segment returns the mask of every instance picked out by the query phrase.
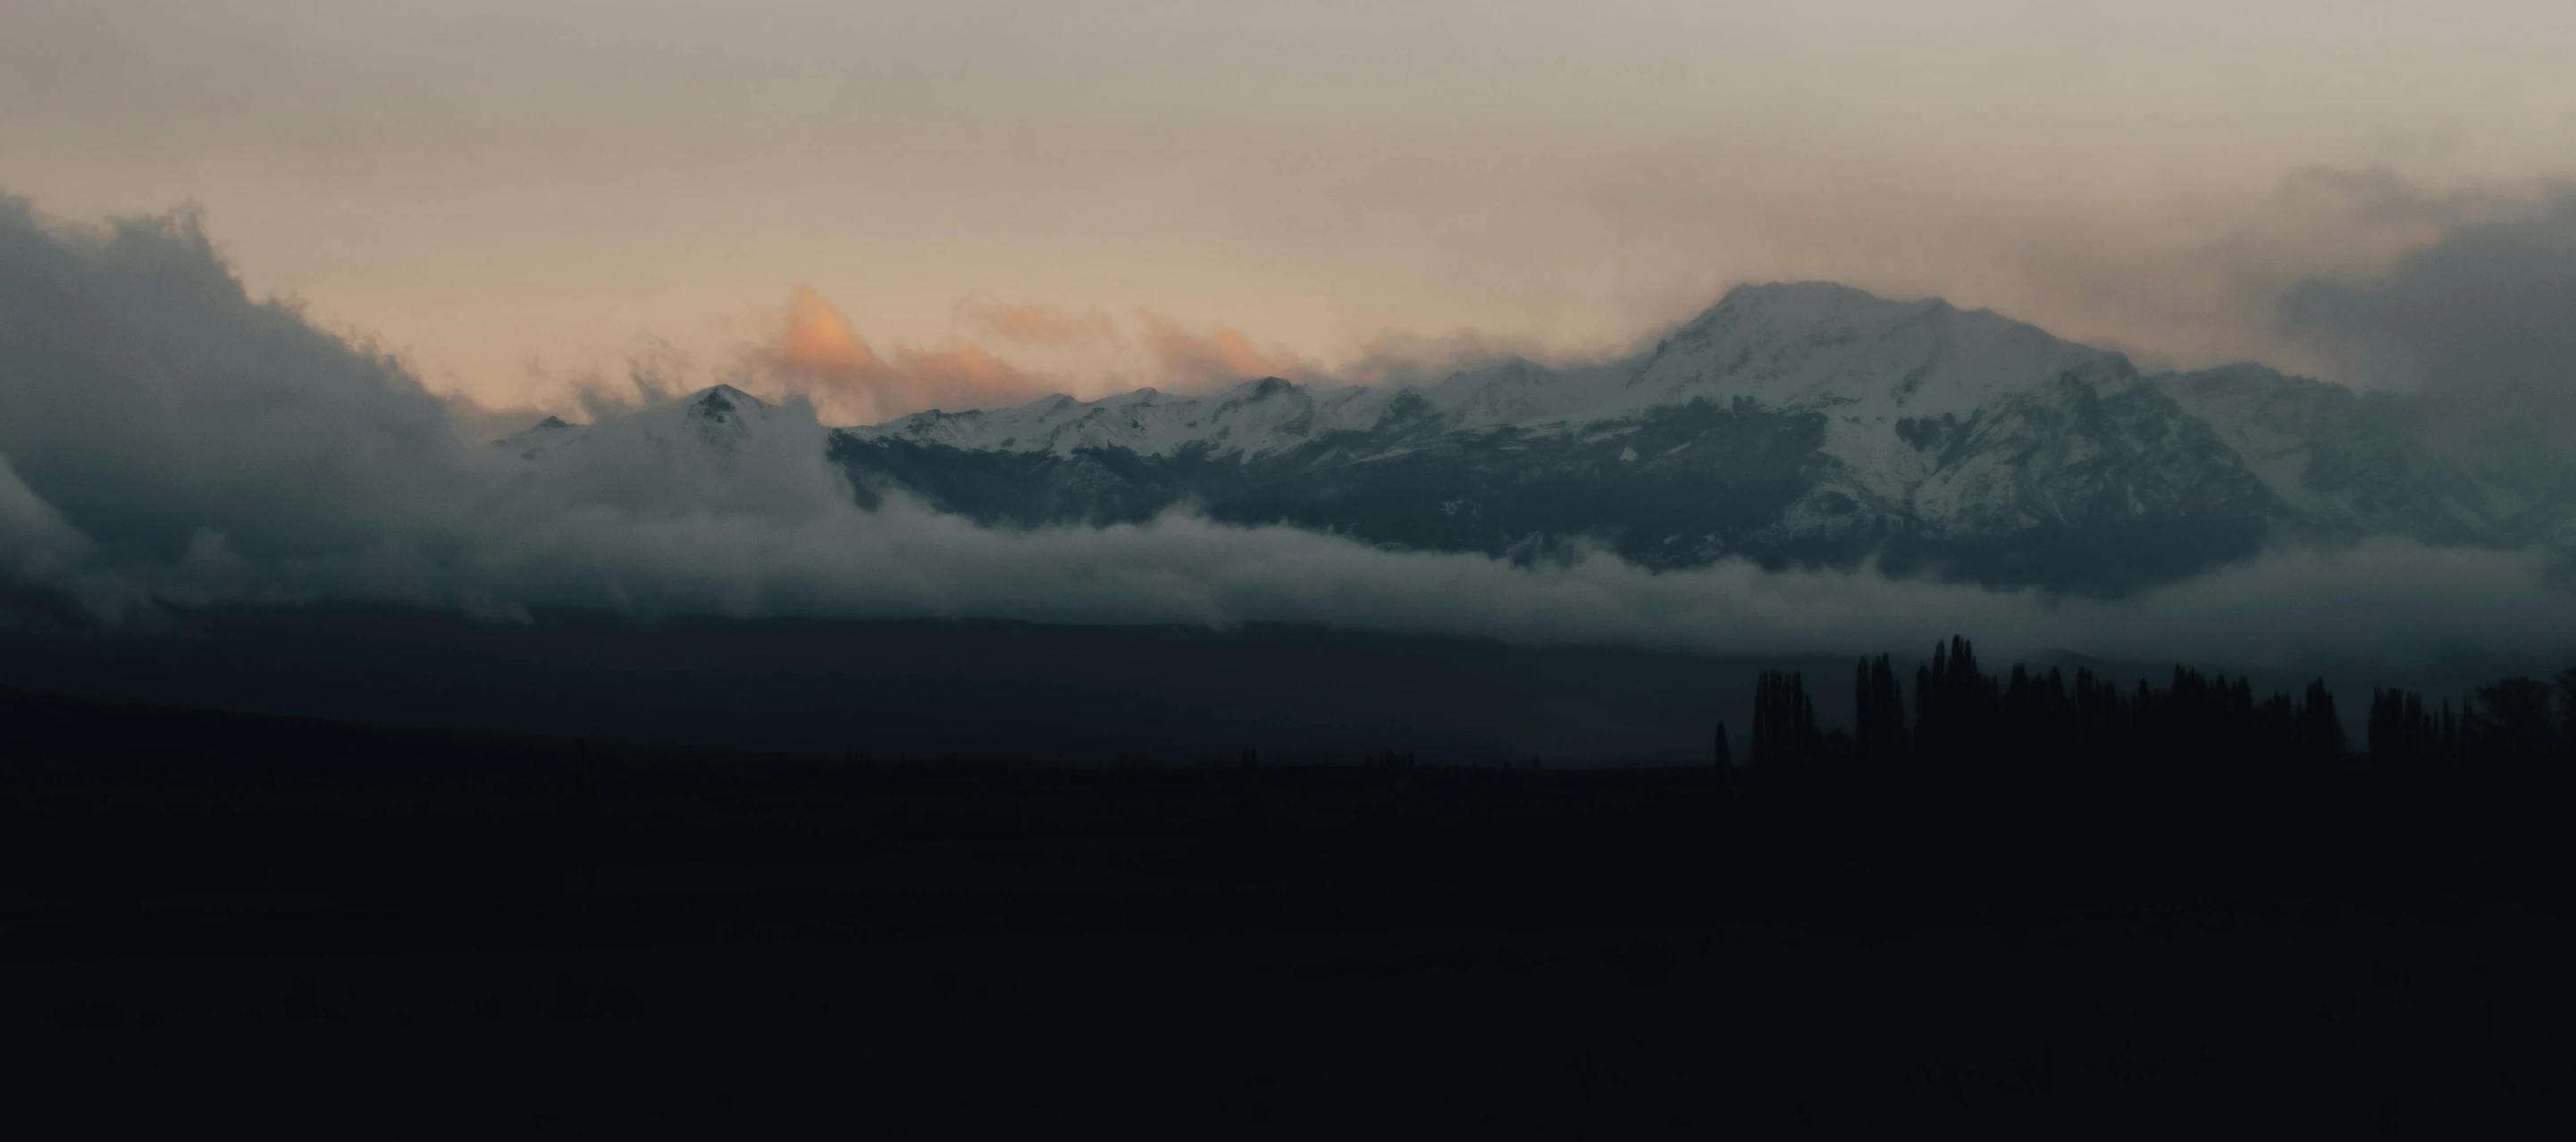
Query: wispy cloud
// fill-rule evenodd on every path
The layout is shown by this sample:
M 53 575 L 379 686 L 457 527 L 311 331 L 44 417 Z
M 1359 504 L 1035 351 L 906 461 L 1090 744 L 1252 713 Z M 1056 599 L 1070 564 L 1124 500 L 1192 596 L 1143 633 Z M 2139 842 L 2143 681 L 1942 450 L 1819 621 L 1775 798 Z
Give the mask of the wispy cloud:
M 1110 370 L 1096 377 L 1076 378 L 1035 372 L 966 336 L 928 349 L 900 345 L 881 354 L 866 341 L 848 316 L 809 286 L 798 286 L 773 341 L 758 353 L 746 386 L 775 394 L 803 393 L 835 423 L 874 423 L 930 408 L 954 411 L 1018 404 L 1068 390 L 1152 386 L 1171 391 L 1204 391 L 1269 376 L 1326 380 L 1332 375 L 1281 346 L 1259 346 L 1242 330 L 1220 323 L 1202 330 L 1150 311 L 1136 311 L 1132 330 L 1101 310 L 1072 311 L 1040 303 L 1005 303 L 984 294 L 970 295 L 956 303 L 955 314 L 968 332 L 1028 350 L 1093 350 L 1094 359 L 1110 361 Z
M 1117 335 L 1111 315 L 1099 310 L 1072 311 L 1040 303 L 1009 304 L 982 292 L 959 299 L 953 310 L 963 323 L 1014 344 L 1063 346 L 1116 341 Z
M 1282 347 L 1259 348 L 1245 332 L 1222 324 L 1205 333 L 1195 332 L 1180 323 L 1144 310 L 1137 314 L 1143 326 L 1143 342 L 1155 360 L 1167 386 L 1186 391 L 1211 388 L 1272 376 L 1299 379 L 1314 371 L 1294 353 Z
M 930 349 L 899 347 L 888 358 L 876 354 L 845 315 L 808 286 L 798 286 L 766 363 L 787 390 L 807 394 L 827 415 L 845 423 L 872 423 L 928 408 L 955 410 L 997 407 L 1029 401 L 1058 390 L 1057 386 L 978 346 L 963 342 Z
M 2383 188 L 2382 209 L 2410 225 L 2418 237 L 2378 272 L 2312 275 L 2284 290 L 2279 311 L 2283 327 L 2360 381 L 2395 387 L 2471 388 L 2522 384 L 2576 392 L 2576 186 L 2549 187 L 2529 196 L 2439 194 L 2397 184 Z

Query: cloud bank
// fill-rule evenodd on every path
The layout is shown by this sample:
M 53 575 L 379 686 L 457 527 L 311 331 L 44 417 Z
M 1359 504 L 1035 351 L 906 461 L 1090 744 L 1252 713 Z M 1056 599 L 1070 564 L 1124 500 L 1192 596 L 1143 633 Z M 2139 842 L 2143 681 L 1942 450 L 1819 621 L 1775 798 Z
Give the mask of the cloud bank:
M 2297 284 L 2283 298 L 2281 317 L 2290 334 L 2327 347 L 2348 370 L 2369 382 L 2394 387 L 2458 389 L 2524 387 L 2576 388 L 2576 188 L 2559 187 L 2555 192 L 2443 230 L 2436 239 L 2406 254 L 2384 273 L 2362 277 L 2316 277 Z M 2414 195 L 2417 210 L 2438 208 L 2428 195 Z
M 2539 194 L 2488 203 L 2373 275 L 2320 276 L 2303 281 L 2284 293 L 2279 315 L 2286 334 L 2318 349 L 2330 368 L 2370 384 L 2423 395 L 2425 430 L 2495 463 L 2565 467 L 2576 448 L 2576 188 L 2561 184 Z M 2451 199 L 2418 193 L 2405 196 L 2422 209 L 2453 207 Z
M 741 409 L 717 432 L 664 408 L 604 421 L 576 447 L 468 438 L 450 409 L 391 359 L 316 330 L 292 307 L 249 298 L 186 212 L 85 230 L 49 225 L 11 200 L 0 206 L 0 571 L 18 590 L 71 600 L 103 620 L 135 622 L 170 607 L 359 601 L 443 607 L 520 621 L 541 607 L 609 608 L 632 614 L 1014 617 L 1063 622 L 1306 622 L 1552 643 L 1617 643 L 1731 653 L 1860 652 L 1970 632 L 2007 653 L 2056 648 L 2126 656 L 2268 659 L 2282 654 L 2466 644 L 2532 652 L 2576 645 L 2576 605 L 2542 555 L 2377 543 L 2339 551 L 2288 552 L 2122 601 L 2080 600 L 1889 577 L 1870 569 L 1769 571 L 1739 561 L 1687 572 L 1650 572 L 1596 550 L 1526 567 L 1477 555 L 1387 551 L 1336 536 L 1278 527 L 1231 527 L 1176 513 L 1139 526 L 988 529 L 896 497 L 865 511 L 824 455 L 827 436 L 812 400 Z M 917 359 L 879 356 L 816 298 L 793 315 L 774 348 L 776 366 L 868 383 L 935 375 Z

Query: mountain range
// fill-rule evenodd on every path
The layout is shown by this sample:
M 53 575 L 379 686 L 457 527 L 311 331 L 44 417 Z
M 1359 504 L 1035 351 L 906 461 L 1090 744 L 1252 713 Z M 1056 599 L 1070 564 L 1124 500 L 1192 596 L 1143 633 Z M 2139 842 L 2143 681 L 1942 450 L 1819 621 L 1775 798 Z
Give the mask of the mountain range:
M 1891 571 L 2108 594 L 2189 575 L 2288 541 L 2338 543 L 2387 534 L 2439 545 L 2514 546 L 2576 538 L 2576 464 L 2508 418 L 2475 421 L 2425 395 L 2360 392 L 2250 364 L 2148 375 L 2121 354 L 2064 340 L 1989 311 L 1887 299 L 1836 284 L 1741 286 L 1649 350 L 1623 360 L 1568 367 L 1512 358 L 1457 371 L 1429 385 L 1322 386 L 1268 378 L 1197 396 L 1141 390 L 1088 402 L 1062 395 L 996 411 L 928 412 L 829 433 L 826 448 L 865 506 L 898 491 L 991 525 L 1133 522 L 1182 505 L 1221 521 L 1325 529 L 1383 546 L 1536 559 L 1590 545 L 1660 569 L 1744 556 L 1772 565 L 1877 563 Z M 638 415 L 638 427 L 719 442 L 768 413 L 757 399 L 723 386 Z M 504 442 L 532 456 L 588 427 L 549 422 Z

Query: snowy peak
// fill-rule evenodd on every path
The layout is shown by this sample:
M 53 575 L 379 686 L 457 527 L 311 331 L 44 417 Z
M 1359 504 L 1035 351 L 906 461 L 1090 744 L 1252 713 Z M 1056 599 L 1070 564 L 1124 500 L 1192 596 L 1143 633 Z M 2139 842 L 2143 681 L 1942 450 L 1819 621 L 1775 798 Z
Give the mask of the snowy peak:
M 492 442 L 493 447 L 527 460 L 537 460 L 546 455 L 550 449 L 578 436 L 581 430 L 554 415 L 549 415 L 528 428 Z
M 1824 412 L 1842 422 L 1830 451 L 1856 462 L 1873 462 L 1895 446 L 1901 418 L 1965 417 L 1996 400 L 2073 375 L 2091 382 L 2121 383 L 2135 378 L 2119 355 L 2076 345 L 1984 310 L 1964 311 L 1938 300 L 1900 303 L 1827 282 L 1741 286 L 1646 355 L 1603 365 L 1555 367 L 1515 358 L 1463 370 L 1422 389 L 1300 386 L 1274 376 L 1201 396 L 1177 396 L 1148 389 L 1087 402 L 1063 395 L 992 412 L 926 412 L 850 433 L 860 440 L 898 439 L 963 449 L 1065 455 L 1102 447 L 1164 457 L 1192 448 L 1250 459 L 1292 449 L 1331 433 L 1387 430 L 1400 420 L 1411 430 L 1580 432 L 1702 400 L 1724 408 L 1744 400 L 1776 412 Z
M 1782 410 L 1831 410 L 1846 415 L 1931 418 L 1968 415 L 1994 399 L 2030 389 L 2072 371 L 2102 369 L 2119 356 L 2061 340 L 2041 330 L 1984 310 L 1963 311 L 1943 301 L 1898 302 L 1827 282 L 1741 286 L 1658 346 L 1634 380 L 1631 404 L 1679 403 L 1698 396 L 1722 401 L 1742 398 Z
M 723 453 L 734 451 L 782 420 L 782 409 L 730 385 L 719 384 L 692 394 L 645 408 L 627 417 L 604 420 L 591 427 L 594 433 L 633 434 L 660 448 L 677 447 Z
M 1730 556 L 1855 562 L 1864 558 L 1997 584 L 2119 590 L 2198 573 L 2282 540 L 2397 535 L 2437 544 L 2576 543 L 2576 466 L 2530 440 L 2514 447 L 2437 440 L 2424 399 L 2354 391 L 2249 365 L 2145 378 L 2125 356 L 2065 341 L 2027 324 L 1937 300 L 1895 301 L 1829 283 L 1741 286 L 1644 354 L 1583 367 L 1509 358 L 1465 368 L 1423 388 L 1334 388 L 1267 379 L 1196 397 L 1142 391 L 1085 403 L 1065 396 L 989 413 L 929 413 L 845 434 L 835 455 L 860 487 L 900 486 L 947 511 L 1020 524 L 1137 520 L 1185 502 L 1221 521 L 1319 527 L 1401 547 L 1518 556 L 1569 540 L 1606 545 L 1646 567 L 1694 566 Z M 972 452 L 1030 453 L 1004 466 Z
M 644 409 L 635 416 L 635 423 L 649 436 L 668 438 L 687 433 L 710 445 L 729 444 L 743 439 L 774 418 L 779 408 L 729 385 L 719 384 L 688 396 Z
M 764 410 L 772 406 L 728 384 L 717 384 L 681 400 L 692 416 L 720 422 L 728 415 L 738 411 L 746 404 Z
M 730 385 L 720 384 L 688 395 L 585 425 L 572 425 L 552 415 L 494 445 L 533 462 L 569 449 L 593 449 L 605 441 L 643 444 L 667 454 L 675 449 L 691 454 L 729 456 L 782 420 L 782 409 Z

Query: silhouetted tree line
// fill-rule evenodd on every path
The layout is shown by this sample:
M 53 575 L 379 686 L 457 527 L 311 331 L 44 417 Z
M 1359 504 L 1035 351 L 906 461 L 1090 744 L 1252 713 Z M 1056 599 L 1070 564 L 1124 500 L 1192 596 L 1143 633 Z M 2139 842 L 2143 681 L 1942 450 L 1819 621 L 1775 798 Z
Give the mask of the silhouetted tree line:
M 2547 681 L 2508 677 L 2452 701 L 2392 688 L 2373 692 L 2364 742 L 2350 743 L 2333 694 L 2320 679 L 2294 692 L 2258 693 L 2250 680 L 2177 666 L 2162 684 L 2142 679 L 2124 685 L 2087 669 L 1986 671 L 1967 638 L 1941 642 L 1905 687 L 1887 655 L 1861 660 L 1854 671 L 1850 729 L 1823 729 L 1807 681 L 1795 672 L 1769 672 L 1757 679 L 1746 766 L 1733 768 L 1721 725 L 1714 758 L 1736 788 L 1819 808 L 1815 829 L 1867 843 L 1860 830 L 1934 829 L 1946 835 L 1925 841 L 1949 852 L 2043 831 L 2076 848 L 2108 838 L 2100 830 L 2163 841 L 2200 829 L 2237 841 L 2323 826 L 2329 809 L 2360 804 L 2390 821 L 2444 815 L 2449 826 L 2474 831 L 2476 821 L 2520 820 L 2559 800 L 2576 768 L 2576 668 Z
M 2423 695 L 2395 689 L 2375 689 L 2367 723 L 2367 747 L 2372 766 L 2397 770 L 2458 765 L 2515 768 L 2576 758 L 2576 667 L 2545 681 L 2526 677 L 2507 678 L 2482 686 L 2455 708 L 2448 699 L 2429 707 Z
M 1758 772 L 1805 766 L 1866 771 L 1909 765 L 2008 770 L 2060 762 L 2172 761 L 2201 769 L 2240 763 L 2278 772 L 2329 775 L 2353 768 L 2393 772 L 2448 766 L 2514 766 L 2576 759 L 2576 667 L 2546 681 L 2517 676 L 2482 686 L 2456 702 L 2394 688 L 2374 690 L 2362 752 L 2352 751 L 2332 693 L 2319 679 L 2299 691 L 2257 695 L 2250 680 L 2176 666 L 2163 687 L 2144 679 L 2125 687 L 2084 668 L 2035 672 L 2018 663 L 2002 674 L 1985 673 L 1965 637 L 1936 645 L 1929 662 L 1915 671 L 1910 703 L 1887 654 L 1857 663 L 1850 730 L 1823 730 L 1804 677 L 1796 672 L 1769 671 L 1757 678 L 1747 766 Z M 1726 726 L 1717 726 L 1714 760 L 1731 765 Z
M 2206 675 L 2178 665 L 2163 688 L 2142 678 L 2128 688 L 2080 667 L 2071 677 L 2055 667 L 2038 674 L 2017 663 L 2003 676 L 1982 672 L 1969 640 L 1957 638 L 1936 647 L 1931 662 L 1916 672 L 1915 721 L 1909 749 L 1888 755 L 1963 768 L 2025 773 L 2063 759 L 2141 763 L 2167 762 L 2195 767 L 2235 765 L 2274 774 L 2337 772 L 2346 762 L 2346 744 L 2332 694 L 2319 679 L 2298 695 L 2275 693 L 2258 699 L 2249 678 Z M 1883 673 L 1873 672 L 1877 682 L 1863 690 L 1865 716 L 1900 719 L 1901 702 Z

